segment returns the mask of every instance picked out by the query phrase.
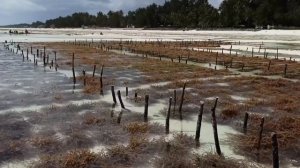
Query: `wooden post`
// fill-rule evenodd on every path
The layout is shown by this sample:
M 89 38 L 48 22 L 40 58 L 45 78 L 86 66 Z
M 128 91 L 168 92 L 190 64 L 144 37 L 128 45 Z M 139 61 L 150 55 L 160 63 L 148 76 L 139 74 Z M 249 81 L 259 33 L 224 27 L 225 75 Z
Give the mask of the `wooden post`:
M 46 65 L 49 64 L 49 55 L 47 55 L 47 58 Z
M 215 64 L 217 65 L 218 63 L 218 53 L 217 51 L 216 60 Z
M 134 97 L 135 101 L 136 103 L 137 101 L 137 99 L 138 95 L 136 91 L 135 94 L 135 99 Z
M 43 59 L 44 66 L 46 66 L 46 57 L 45 48 L 44 46 Z
M 285 65 L 284 74 L 285 78 L 287 74 L 287 69 L 288 65 L 286 64 Z
M 22 53 L 23 63 L 25 60 L 25 58 L 23 50 L 21 51 Z
M 170 122 L 169 124 L 170 118 L 171 109 L 172 103 L 172 97 L 170 97 L 169 100 L 169 106 L 166 119 L 166 134 L 169 134 L 169 130 Z
M 29 49 L 27 48 L 26 57 L 28 62 L 29 56 Z
M 36 55 L 38 59 L 39 57 L 39 49 L 37 49 L 37 55 Z
M 101 68 L 100 79 L 100 94 L 103 94 L 103 76 L 104 66 L 103 64 Z
M 126 86 L 126 97 L 128 97 L 128 86 Z
M 277 58 L 278 60 L 279 54 L 279 50 L 277 46 L 276 60 Z
M 272 150 L 273 156 L 273 168 L 279 168 L 279 159 L 278 144 L 277 135 L 276 133 L 272 133 L 272 144 L 273 152 Z
M 254 49 L 252 47 L 252 57 L 254 57 Z
M 186 84 L 185 82 L 183 88 L 182 93 L 181 100 L 179 108 L 180 121 L 181 120 L 183 119 L 182 113 L 182 109 L 184 98 L 185 91 L 186 85 Z
M 82 72 L 83 73 L 84 81 L 84 86 L 86 86 L 86 73 L 84 69 Z
M 75 63 L 74 59 L 75 61 L 75 56 L 73 52 L 72 63 L 72 70 L 73 76 L 73 80 L 74 86 L 76 84 L 76 80 L 75 71 L 75 66 L 74 68 L 75 64 L 74 66 Z
M 112 97 L 113 99 L 114 104 L 116 104 L 117 103 L 115 93 L 114 86 L 111 86 Z
M 33 56 L 34 54 L 34 67 L 36 65 L 35 60 L 36 62 L 36 57 L 34 53 Z
M 173 111 L 173 115 L 175 115 L 176 109 L 177 97 L 176 88 L 174 91 L 174 100 Z
M 269 60 L 268 68 L 268 72 L 270 70 L 271 62 L 271 60 Z
M 125 109 L 124 103 L 123 103 L 120 90 L 118 90 L 118 94 L 117 92 L 118 96 L 118 98 L 122 108 Z
M 95 77 L 96 65 L 94 65 L 93 72 L 93 77 Z
M 212 121 L 214 136 L 216 150 L 218 155 L 220 156 L 222 155 L 220 146 L 219 141 L 218 135 L 217 124 L 216 116 L 215 114 L 218 101 L 218 98 L 216 98 L 215 103 L 212 109 L 211 108 L 212 114 Z
M 204 110 L 204 103 L 202 100 L 200 103 L 200 110 L 198 116 L 196 131 L 195 140 L 198 147 L 200 143 L 200 133 L 201 127 L 202 117 Z
M 149 95 L 146 95 L 145 98 L 145 103 L 144 116 L 144 122 L 148 122 L 148 111 L 149 99 Z
M 57 62 L 57 55 L 56 57 L 57 52 L 55 50 L 54 53 L 55 58 L 54 59 L 56 65 Z
M 121 109 L 121 113 L 120 111 L 117 121 L 118 124 L 122 123 L 121 122 L 121 120 L 123 112 Z
M 258 137 L 259 136 L 258 138 L 257 147 L 258 152 L 260 150 L 262 137 L 263 130 L 264 124 L 264 117 L 261 118 L 260 129 Z
M 245 135 L 247 132 L 247 128 L 249 115 L 246 111 L 244 119 L 243 131 Z

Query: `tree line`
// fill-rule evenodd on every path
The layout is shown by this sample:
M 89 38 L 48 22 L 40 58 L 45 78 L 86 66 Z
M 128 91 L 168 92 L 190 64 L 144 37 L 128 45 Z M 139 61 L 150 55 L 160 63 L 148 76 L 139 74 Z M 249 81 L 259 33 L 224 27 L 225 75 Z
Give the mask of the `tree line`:
M 36 22 L 31 25 L 33 27 L 37 27 L 43 25 L 47 27 L 65 28 L 66 27 L 74 28 L 84 26 L 122 28 L 127 27 L 150 28 L 168 27 L 173 28 L 226 28 L 230 27 L 237 28 L 251 28 L 271 25 L 279 27 L 300 27 L 300 0 L 224 0 L 218 9 L 209 4 L 207 0 L 171 0 L 166 2 L 162 5 L 153 4 L 143 8 L 139 8 L 134 11 L 129 11 L 126 15 L 122 10 L 118 11 L 109 11 L 107 14 L 100 12 L 96 15 L 92 15 L 88 13 L 75 13 L 69 16 L 48 20 L 44 23 L 40 22 Z

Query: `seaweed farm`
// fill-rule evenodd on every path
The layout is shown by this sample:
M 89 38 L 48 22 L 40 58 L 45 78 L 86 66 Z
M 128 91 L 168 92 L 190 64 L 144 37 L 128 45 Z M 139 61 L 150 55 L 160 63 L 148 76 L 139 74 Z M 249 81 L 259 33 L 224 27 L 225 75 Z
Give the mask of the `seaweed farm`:
M 141 167 L 158 168 L 201 167 L 216 168 L 273 167 L 300 167 L 300 62 L 300 36 L 298 31 L 267 31 L 263 32 L 239 31 L 188 31 L 126 30 L 116 29 L 100 30 L 66 29 L 32 29 L 32 35 L 8 35 L 5 28 L 0 30 L 0 167 L 22 168 L 26 167 L 41 168 L 87 168 L 102 167 L 106 168 Z

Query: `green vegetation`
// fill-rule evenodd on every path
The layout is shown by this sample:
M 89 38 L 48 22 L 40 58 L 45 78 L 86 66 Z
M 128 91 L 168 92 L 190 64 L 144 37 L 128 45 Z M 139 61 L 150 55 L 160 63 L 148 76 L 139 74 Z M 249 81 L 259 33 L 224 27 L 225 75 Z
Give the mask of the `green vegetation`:
M 268 25 L 272 25 L 278 27 L 300 27 L 300 1 L 296 0 L 224 0 L 218 10 L 209 4 L 207 0 L 171 0 L 165 2 L 165 4 L 161 6 L 154 4 L 148 6 L 144 8 L 140 8 L 134 11 L 130 11 L 125 15 L 123 11 L 110 11 L 106 14 L 100 12 L 96 15 L 91 15 L 88 13 L 75 13 L 69 16 L 48 20 L 44 24 L 45 27 L 54 27 L 58 28 L 69 27 L 79 27 L 83 26 L 94 27 L 111 27 L 115 28 L 126 27 L 137 27 L 156 28 L 160 27 L 177 28 L 228 28 L 232 27 L 237 28 L 244 28 L 265 27 Z M 41 22 L 36 22 L 31 25 L 33 27 L 41 26 Z

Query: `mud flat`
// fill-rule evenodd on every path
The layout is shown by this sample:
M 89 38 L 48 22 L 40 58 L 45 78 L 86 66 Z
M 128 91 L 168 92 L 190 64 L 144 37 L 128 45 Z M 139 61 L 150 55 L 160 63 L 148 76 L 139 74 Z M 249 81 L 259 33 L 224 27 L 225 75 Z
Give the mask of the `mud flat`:
M 253 55 L 244 55 L 224 46 L 238 45 L 233 42 L 208 40 L 179 42 L 165 41 L 143 41 L 119 40 L 109 41 L 96 39 L 80 40 L 73 37 L 62 42 L 16 42 L 18 38 L 1 44 L 0 51 L 1 76 L 0 131 L 0 161 L 2 167 L 271 167 L 276 157 L 272 152 L 274 145 L 274 132 L 277 136 L 280 163 L 282 167 L 299 167 L 299 146 L 300 123 L 299 110 L 300 103 L 299 64 L 296 60 L 279 57 L 257 57 L 258 52 Z M 213 50 L 222 52 L 217 54 Z M 167 132 L 167 120 L 169 128 Z

